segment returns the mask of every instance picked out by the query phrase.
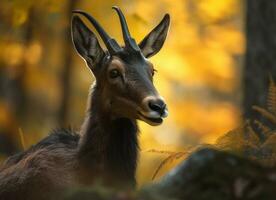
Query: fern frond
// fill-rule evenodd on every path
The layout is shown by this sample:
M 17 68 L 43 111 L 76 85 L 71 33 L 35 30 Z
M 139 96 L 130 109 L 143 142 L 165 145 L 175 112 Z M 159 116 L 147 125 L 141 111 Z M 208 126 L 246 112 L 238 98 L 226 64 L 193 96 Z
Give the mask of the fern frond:
M 168 156 L 159 164 L 152 177 L 152 180 L 154 180 L 159 172 L 167 163 L 172 162 L 175 160 L 177 160 L 183 157 L 189 153 L 190 153 L 189 151 L 185 152 L 179 151 L 181 152 L 177 152 L 163 151 L 155 150 L 153 151 L 149 151 L 151 152 L 158 153 L 162 152 L 160 153 L 165 154 L 163 153 L 168 154 L 170 155 Z
M 271 128 L 265 125 L 260 121 L 258 120 L 254 120 L 254 122 L 253 122 L 257 127 L 260 132 L 260 134 L 264 136 L 265 138 L 265 140 L 269 137 L 272 130 Z
M 166 154 L 170 155 L 176 152 L 170 151 L 159 150 L 153 149 L 149 149 L 151 150 L 147 150 L 144 152 L 155 153 L 162 154 Z
M 276 124 L 276 115 L 275 115 L 264 109 L 258 106 L 252 106 L 253 110 L 254 110 L 258 112 L 264 117 L 272 122 Z
M 270 82 L 268 91 L 267 100 L 267 107 L 269 111 L 276 115 L 276 85 L 272 77 L 270 75 Z
M 254 120 L 254 124 L 263 132 L 261 133 L 265 133 L 264 134 L 272 130 L 267 126 L 266 126 L 261 122 L 258 120 Z
M 245 126 L 244 126 L 246 130 L 245 133 L 249 133 L 251 135 L 257 136 L 258 138 L 258 135 L 252 127 L 251 124 L 251 120 L 246 120 L 246 122 Z
M 170 155 L 162 161 L 157 168 L 154 173 L 152 177 L 152 180 L 154 180 L 159 172 L 165 164 L 166 164 L 172 159 L 172 155 Z

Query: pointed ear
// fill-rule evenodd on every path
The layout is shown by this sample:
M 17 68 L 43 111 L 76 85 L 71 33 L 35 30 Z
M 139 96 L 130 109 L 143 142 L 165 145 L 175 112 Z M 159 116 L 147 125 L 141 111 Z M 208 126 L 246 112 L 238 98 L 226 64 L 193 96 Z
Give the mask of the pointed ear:
M 91 31 L 89 29 L 78 16 L 73 16 L 72 20 L 71 29 L 71 33 L 73 42 L 76 50 L 81 57 L 85 59 L 88 65 L 92 70 L 98 62 L 100 62 L 101 58 L 104 56 L 104 52 L 102 48 L 101 48 L 97 39 L 94 33 Z
M 148 58 L 154 55 L 159 52 L 163 45 L 167 36 L 168 31 L 170 23 L 170 18 L 169 14 L 166 14 L 162 20 L 146 37 L 140 42 L 139 46 L 143 54 L 146 58 Z

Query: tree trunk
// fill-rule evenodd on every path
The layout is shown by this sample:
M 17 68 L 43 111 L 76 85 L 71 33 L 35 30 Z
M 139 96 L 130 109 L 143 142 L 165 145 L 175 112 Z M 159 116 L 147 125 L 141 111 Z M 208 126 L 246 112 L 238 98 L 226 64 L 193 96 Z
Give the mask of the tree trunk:
M 12 67 L 6 66 L 3 67 L 0 72 L 1 74 L 0 80 L 1 87 L 1 91 L 0 98 L 3 98 L 6 103 L 7 101 L 7 108 L 9 115 L 8 123 L 0 124 L 0 146 L 3 148 L 0 148 L 0 153 L 3 153 L 9 155 L 19 150 L 16 144 L 15 138 L 18 138 L 18 129 L 22 123 L 23 125 L 29 108 L 27 89 L 25 85 L 26 73 L 26 69 L 28 64 L 26 59 L 23 57 L 17 65 Z M 34 35 L 34 28 L 38 22 L 37 14 L 34 7 L 30 7 L 28 19 L 25 23 L 21 30 L 22 37 L 16 39 L 21 41 L 25 50 L 30 46 Z M 13 27 L 7 27 L 12 31 Z M 10 71 L 12 69 L 17 72 Z
M 243 75 L 243 92 L 244 96 L 243 101 L 243 106 L 245 118 L 256 119 L 263 123 L 265 121 L 264 117 L 252 109 L 252 105 L 257 105 L 263 108 L 267 108 L 267 96 L 270 77 L 276 81 L 276 1 L 268 0 L 247 0 L 246 4 L 247 10 L 246 29 L 247 45 L 247 49 L 245 57 L 245 67 Z
M 71 39 L 70 30 L 71 32 L 70 27 L 72 12 L 74 9 L 77 3 L 78 2 L 74 0 L 70 0 L 68 3 L 67 8 L 65 15 L 67 22 L 67 24 L 64 30 L 64 35 L 65 35 L 63 43 L 64 54 L 63 67 L 61 74 L 61 97 L 60 106 L 58 114 L 58 124 L 63 127 L 67 125 L 67 120 L 69 107 L 70 89 L 71 91 L 70 83 L 70 79 L 72 72 L 73 56 Z

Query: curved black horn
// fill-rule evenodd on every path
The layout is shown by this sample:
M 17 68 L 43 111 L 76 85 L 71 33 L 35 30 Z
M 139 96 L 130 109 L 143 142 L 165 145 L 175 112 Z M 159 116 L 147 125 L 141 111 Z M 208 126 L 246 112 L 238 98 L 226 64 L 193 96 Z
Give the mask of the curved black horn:
M 122 29 L 123 36 L 126 47 L 129 47 L 137 51 L 141 50 L 140 49 L 134 39 L 131 37 L 126 20 L 122 12 L 119 7 L 115 6 L 111 7 L 116 11 L 119 17 Z
M 99 34 L 106 46 L 108 50 L 111 54 L 113 54 L 117 52 L 122 50 L 122 49 L 116 41 L 115 39 L 111 38 L 101 26 L 92 16 L 85 12 L 80 10 L 74 10 L 73 13 L 77 13 L 82 15 L 86 17 L 93 25 Z

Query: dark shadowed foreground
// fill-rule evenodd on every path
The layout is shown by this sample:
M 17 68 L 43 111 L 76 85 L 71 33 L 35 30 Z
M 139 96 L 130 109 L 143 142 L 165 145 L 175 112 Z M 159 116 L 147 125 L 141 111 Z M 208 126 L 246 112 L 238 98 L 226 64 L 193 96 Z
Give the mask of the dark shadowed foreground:
M 189 199 L 211 200 L 222 199 L 226 200 L 235 199 L 267 199 L 265 200 L 275 199 L 276 189 L 276 169 L 261 166 L 252 161 L 224 152 L 208 148 L 203 148 L 194 153 L 185 161 L 166 175 L 161 181 L 144 187 L 136 193 L 122 192 L 117 192 L 98 186 L 90 188 L 83 188 L 71 190 L 65 195 L 64 200 L 75 200 L 79 199 L 86 200 L 97 200 L 116 199 L 125 200 L 129 199 L 162 200 L 172 199 L 176 200 Z

